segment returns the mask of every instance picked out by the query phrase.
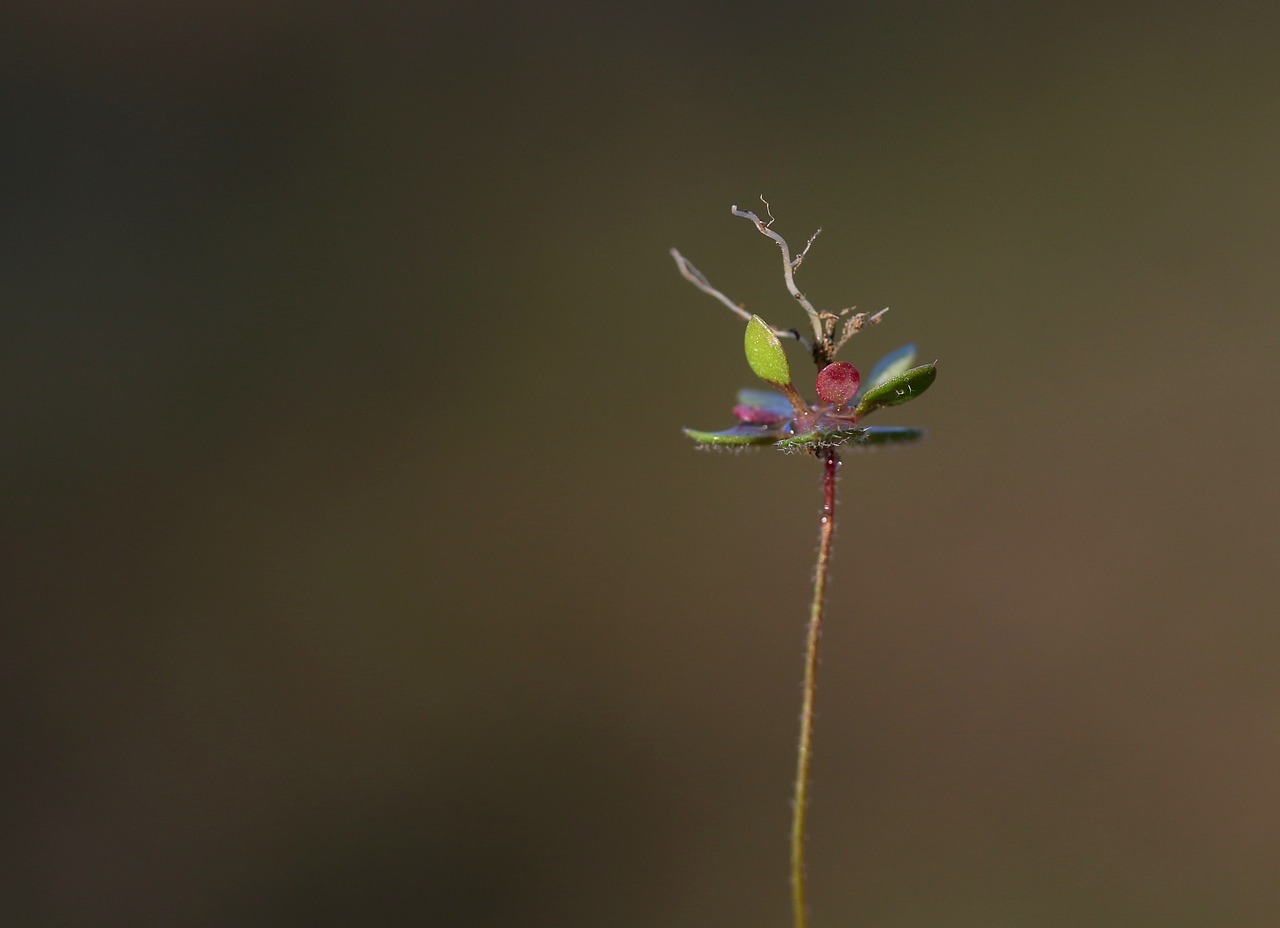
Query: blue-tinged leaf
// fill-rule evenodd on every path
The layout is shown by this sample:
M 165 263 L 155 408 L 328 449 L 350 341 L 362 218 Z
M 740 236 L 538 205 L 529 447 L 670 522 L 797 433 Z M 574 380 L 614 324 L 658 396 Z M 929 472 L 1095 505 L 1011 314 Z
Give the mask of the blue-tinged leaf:
M 740 446 L 763 445 L 775 443 L 780 437 L 779 431 L 768 426 L 748 423 L 741 423 L 723 431 L 711 432 L 701 431 L 687 428 L 683 430 L 687 436 L 702 445 L 727 447 Z
M 736 400 L 739 405 L 749 406 L 780 417 L 790 417 L 794 415 L 793 407 L 787 397 L 774 391 L 751 388 L 745 388 L 738 391 Z
M 866 435 L 859 441 L 859 445 L 877 446 L 912 443 L 921 439 L 924 435 L 924 431 L 918 428 L 906 427 L 874 427 L 866 427 Z
M 907 344 L 889 353 L 880 359 L 872 369 L 871 374 L 863 381 L 863 394 L 877 386 L 909 369 L 916 356 L 916 346 L 912 344 Z
M 856 417 L 860 418 L 880 407 L 899 405 L 909 401 L 924 392 L 936 379 L 936 363 L 930 363 L 906 371 L 870 389 L 861 399 L 855 412 Z

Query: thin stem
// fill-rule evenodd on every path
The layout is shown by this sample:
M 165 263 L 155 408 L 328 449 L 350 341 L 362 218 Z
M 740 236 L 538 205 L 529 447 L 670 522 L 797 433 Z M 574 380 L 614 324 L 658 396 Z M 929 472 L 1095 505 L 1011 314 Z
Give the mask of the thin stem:
M 794 928 L 806 928 L 807 918 L 805 891 L 805 837 L 810 775 L 819 646 L 827 580 L 834 533 L 837 477 L 840 461 L 836 450 L 829 448 L 819 452 L 824 464 L 823 492 L 824 496 L 815 573 L 814 592 L 807 634 L 800 735 L 798 744 L 791 838 L 791 876 Z
M 765 223 L 755 213 L 745 210 L 739 210 L 735 205 L 731 207 L 732 215 L 747 219 L 753 223 L 759 231 L 777 244 L 782 253 L 784 281 L 789 292 L 809 317 L 814 333 L 815 345 L 823 345 L 826 334 L 819 313 L 798 288 L 794 280 L 794 270 L 797 265 L 793 262 L 788 245 L 783 237 L 769 228 L 769 224 Z M 807 244 L 804 252 L 808 251 Z
M 682 276 L 700 290 L 716 299 L 744 321 L 749 321 L 752 315 L 741 304 L 736 304 L 711 284 L 704 274 L 676 249 L 672 247 L 669 251 L 675 262 Z M 807 351 L 812 352 L 812 345 L 795 329 L 771 329 L 776 336 L 796 339 Z

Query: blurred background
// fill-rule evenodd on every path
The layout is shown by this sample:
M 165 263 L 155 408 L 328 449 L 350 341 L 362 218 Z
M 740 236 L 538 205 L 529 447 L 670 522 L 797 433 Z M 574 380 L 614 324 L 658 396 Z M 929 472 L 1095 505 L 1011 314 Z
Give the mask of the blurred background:
M 798 281 L 820 308 L 894 309 L 842 354 L 861 367 L 908 340 L 941 370 L 928 396 L 876 419 L 930 430 L 920 447 L 847 458 L 819 697 L 810 875 L 814 926 L 1273 926 L 1280 923 L 1280 660 L 1276 390 L 1280 285 L 1280 15 L 1264 5 L 1138 4 L 521 4 L 56 2 L 10 4 L 1 33 L 0 589 L 3 756 L 0 921 L 13 926 L 778 926 L 788 924 L 787 833 L 804 627 L 820 498 L 817 462 L 780 454 L 696 455 L 679 427 L 727 427 L 734 390 L 754 381 L 741 355 L 741 322 L 678 277 L 667 250 L 677 246 L 723 291 L 780 326 L 802 322 L 782 286 L 778 250 L 728 209 L 770 199 L 779 230 L 797 245 L 823 226 Z

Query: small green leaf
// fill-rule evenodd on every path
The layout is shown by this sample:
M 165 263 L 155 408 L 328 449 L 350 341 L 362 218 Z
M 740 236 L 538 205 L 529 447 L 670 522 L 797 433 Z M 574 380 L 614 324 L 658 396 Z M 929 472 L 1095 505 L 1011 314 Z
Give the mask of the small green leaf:
M 714 432 L 701 431 L 687 428 L 683 430 L 688 437 L 702 445 L 724 447 L 762 445 L 775 443 L 779 437 L 778 432 L 756 424 L 741 423 L 726 430 Z
M 847 444 L 857 449 L 915 442 L 924 436 L 921 429 L 906 427 L 855 427 L 846 429 L 819 430 L 779 440 L 776 444 L 781 450 L 792 451 L 832 447 Z
M 785 352 L 778 337 L 766 322 L 758 316 L 753 315 L 747 325 L 744 340 L 745 353 L 749 364 L 754 373 L 766 382 L 779 386 L 787 385 L 792 381 Z
M 873 368 L 865 383 L 865 387 L 868 392 L 875 387 L 884 382 L 903 373 L 909 369 L 916 356 L 916 346 L 912 344 L 907 344 L 893 351 L 881 358 Z
M 785 438 L 777 442 L 777 446 L 781 449 L 791 451 L 813 448 L 833 447 L 853 440 L 857 440 L 866 433 L 867 429 L 863 427 L 831 430 L 819 430 Z
M 936 376 L 936 363 L 931 363 L 907 370 L 869 389 L 859 402 L 855 415 L 860 418 L 880 407 L 899 405 L 909 401 L 924 392 L 933 382 Z

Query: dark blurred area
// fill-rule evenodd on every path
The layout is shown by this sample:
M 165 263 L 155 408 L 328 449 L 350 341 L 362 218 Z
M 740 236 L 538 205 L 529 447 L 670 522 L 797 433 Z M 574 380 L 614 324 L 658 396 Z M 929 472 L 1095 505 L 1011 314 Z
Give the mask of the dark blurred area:
M 725 292 L 778 325 L 799 324 L 772 245 L 728 211 L 764 196 L 793 245 L 823 226 L 798 280 L 819 307 L 894 308 L 841 355 L 862 367 L 907 340 L 941 368 L 929 395 L 878 420 L 929 428 L 925 445 L 847 459 L 819 698 L 810 875 L 814 926 L 1269 926 L 1280 924 L 1280 499 L 1274 405 L 1280 287 L 1280 13 L 1264 5 L 695 5 L 152 3 L 14 3 L 0 32 L 0 300 L 0 587 L 3 760 L 0 924 L 18 926 L 775 926 L 787 924 L 786 843 L 803 637 L 820 499 L 817 463 L 781 454 L 695 455 L 678 428 L 728 426 L 734 390 L 750 384 L 738 320 L 679 278 L 666 250 L 675 245 Z

